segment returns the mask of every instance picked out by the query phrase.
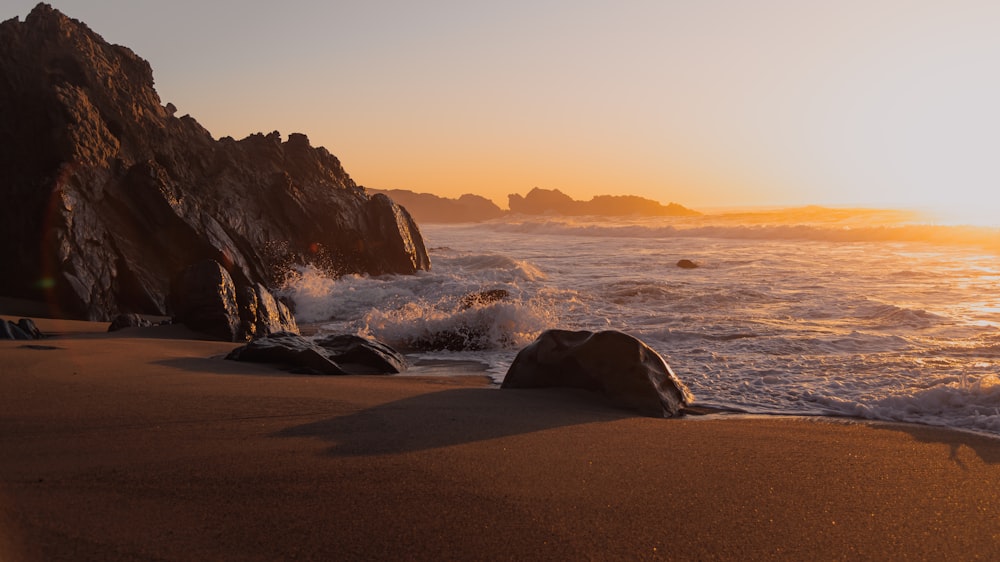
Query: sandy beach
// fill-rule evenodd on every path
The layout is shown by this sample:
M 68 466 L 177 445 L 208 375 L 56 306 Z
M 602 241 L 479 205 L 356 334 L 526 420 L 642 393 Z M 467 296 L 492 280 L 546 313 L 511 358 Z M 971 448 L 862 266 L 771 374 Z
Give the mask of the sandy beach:
M 497 390 L 482 375 L 366 377 L 296 376 L 265 366 L 221 360 L 235 344 L 206 341 L 178 326 L 104 333 L 107 324 L 37 320 L 43 332 L 60 334 L 40 341 L 0 341 L 0 560 L 412 560 L 859 559 L 997 559 L 1000 547 L 1000 440 L 926 427 L 825 419 L 706 416 L 664 420 L 636 417 L 584 392 L 553 390 Z

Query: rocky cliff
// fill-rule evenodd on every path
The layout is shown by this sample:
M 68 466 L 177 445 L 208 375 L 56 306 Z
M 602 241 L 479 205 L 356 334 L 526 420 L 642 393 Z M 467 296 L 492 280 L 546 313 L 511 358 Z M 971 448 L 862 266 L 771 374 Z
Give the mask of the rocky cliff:
M 418 228 L 406 211 L 382 194 L 369 195 L 352 181 L 337 159 L 322 147 L 312 147 L 305 135 L 255 134 L 241 140 L 216 139 L 188 115 L 177 117 L 173 105 L 161 105 L 149 64 L 126 47 L 109 44 L 85 25 L 41 3 L 22 22 L 16 18 L 0 23 L 0 194 L 4 203 L 0 209 L 0 295 L 49 301 L 60 315 L 105 320 L 120 312 L 167 314 L 166 299 L 171 279 L 188 264 L 211 258 L 225 265 L 238 285 L 262 283 L 271 287 L 287 265 L 310 262 L 332 273 L 412 273 L 430 266 Z

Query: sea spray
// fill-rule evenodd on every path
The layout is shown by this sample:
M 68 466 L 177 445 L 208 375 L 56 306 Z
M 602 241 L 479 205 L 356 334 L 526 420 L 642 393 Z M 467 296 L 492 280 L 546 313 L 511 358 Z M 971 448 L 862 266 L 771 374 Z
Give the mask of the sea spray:
M 496 254 L 454 253 L 443 247 L 433 250 L 440 260 L 434 272 L 423 272 L 413 276 L 346 276 L 334 279 L 312 266 L 294 267 L 287 275 L 279 294 L 295 302 L 297 320 L 325 332 L 346 332 L 377 339 L 408 351 L 470 351 L 515 349 L 530 342 L 542 331 L 556 325 L 554 301 L 566 297 L 544 286 L 545 274 L 527 262 Z M 484 291 L 494 291 L 503 297 L 482 301 L 467 298 Z
M 620 330 L 637 337 L 661 354 L 702 403 L 760 413 L 840 415 L 958 427 L 1000 435 L 1000 298 L 1000 261 L 980 243 L 943 243 L 956 229 L 924 225 L 906 230 L 876 226 L 845 214 L 808 223 L 739 223 L 731 219 L 600 219 L 519 216 L 475 225 L 422 225 L 435 268 L 415 275 L 328 278 L 310 268 L 296 270 L 280 294 L 295 301 L 298 320 L 321 332 L 350 333 L 377 338 L 418 356 L 483 362 L 498 383 L 518 350 L 545 329 Z M 507 297 L 463 307 L 466 294 L 497 290 Z M 702 265 L 693 271 L 676 267 L 679 259 L 693 259 Z M 933 242 L 910 240 L 923 230 L 931 230 Z
M 516 349 L 529 343 L 542 331 L 554 325 L 541 299 L 521 301 L 516 296 L 512 302 L 505 301 L 473 305 L 469 307 L 462 306 L 452 298 L 444 298 L 435 303 L 413 302 L 390 310 L 372 309 L 364 317 L 363 333 L 410 351 L 475 351 L 499 349 Z

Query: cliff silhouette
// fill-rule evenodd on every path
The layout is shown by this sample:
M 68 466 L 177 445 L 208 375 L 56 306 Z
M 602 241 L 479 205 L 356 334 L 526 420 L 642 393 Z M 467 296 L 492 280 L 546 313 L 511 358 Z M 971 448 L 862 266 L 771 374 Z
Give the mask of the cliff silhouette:
M 354 183 L 337 158 L 321 147 L 313 147 L 305 135 L 255 134 L 241 140 L 215 138 L 190 115 L 177 116 L 172 104 L 163 105 L 155 89 L 151 65 L 126 47 L 110 44 L 86 26 L 43 3 L 34 8 L 22 23 L 17 17 L 0 23 L 0 193 L 6 204 L 0 207 L 0 254 L 5 270 L 0 279 L 0 295 L 49 302 L 55 315 L 107 320 L 119 312 L 169 314 L 165 300 L 171 278 L 189 264 L 208 258 L 223 264 L 238 284 L 262 283 L 271 287 L 289 264 L 314 264 L 332 273 L 410 273 L 431 267 L 419 230 L 407 211 L 382 194 L 371 195 Z
M 373 193 L 384 193 L 405 207 L 419 223 L 448 223 L 479 222 L 504 216 L 506 212 L 487 198 L 472 194 L 465 194 L 456 199 L 443 197 L 427 193 L 417 193 L 412 191 L 399 189 L 383 190 L 369 189 Z
M 535 215 L 549 214 L 571 216 L 693 216 L 702 214 L 675 203 L 663 205 L 656 201 L 632 195 L 598 195 L 587 201 L 578 201 L 558 190 L 548 190 L 535 187 L 525 196 L 514 194 L 509 195 L 509 206 L 512 213 Z
M 535 187 L 525 196 L 514 194 L 509 195 L 510 210 L 504 210 L 488 199 L 479 195 L 466 194 L 456 199 L 399 189 L 383 190 L 369 189 L 373 193 L 384 193 L 407 208 L 419 223 L 449 223 L 480 222 L 505 216 L 509 214 L 618 217 L 631 216 L 696 216 L 702 214 L 675 203 L 663 205 L 656 201 L 632 195 L 598 195 L 587 201 L 577 201 L 558 190 L 546 190 Z

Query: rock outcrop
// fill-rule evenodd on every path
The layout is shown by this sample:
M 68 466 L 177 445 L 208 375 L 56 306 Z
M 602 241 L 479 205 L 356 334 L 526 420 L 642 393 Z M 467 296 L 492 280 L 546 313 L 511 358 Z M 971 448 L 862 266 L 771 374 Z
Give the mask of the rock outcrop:
M 274 364 L 296 373 L 325 375 L 376 374 L 397 374 L 408 368 L 405 359 L 401 354 L 382 343 L 351 335 L 329 336 L 313 341 L 296 334 L 281 332 L 256 339 L 243 346 L 232 351 L 226 358 L 232 360 Z
M 505 376 L 501 388 L 535 388 L 554 387 L 577 388 L 603 393 L 616 405 L 653 417 L 674 417 L 694 399 L 687 387 L 674 373 L 661 356 L 641 341 L 627 334 L 615 331 L 590 332 L 586 331 L 549 330 L 544 332 L 531 344 L 520 351 Z
M 31 340 L 44 338 L 44 336 L 31 319 L 27 318 L 21 318 L 18 322 L 8 321 L 0 319 L 0 340 Z
M 213 260 L 204 260 L 186 268 L 173 280 L 168 297 L 169 308 L 174 311 L 174 322 L 224 341 L 244 341 L 281 332 L 298 333 L 297 323 L 285 304 L 277 300 L 263 285 L 257 284 L 238 288 L 225 268 Z
M 135 313 L 120 313 L 113 318 L 108 328 L 108 332 L 114 332 L 130 328 L 147 328 L 153 326 L 152 322 Z
M 684 269 L 695 269 L 700 267 L 698 263 L 693 261 L 689 259 L 680 259 L 676 264 L 677 267 Z
M 546 214 L 570 216 L 693 216 L 702 214 L 675 203 L 670 203 L 665 206 L 656 201 L 632 195 L 615 196 L 611 195 L 601 195 L 593 197 L 590 201 L 577 201 L 558 190 L 548 190 L 535 187 L 525 197 L 514 193 L 508 196 L 510 212 L 529 215 L 542 215 Z
M 505 216 L 506 212 L 490 200 L 482 196 L 471 194 L 465 194 L 456 199 L 442 197 L 427 193 L 417 193 L 412 191 L 395 189 L 391 190 L 378 190 L 370 189 L 374 193 L 384 193 L 406 208 L 419 223 L 457 223 L 480 222 Z
M 336 157 L 322 147 L 312 147 L 305 135 L 255 134 L 241 140 L 215 138 L 188 114 L 177 118 L 173 104 L 161 105 L 149 64 L 126 47 L 109 44 L 85 25 L 41 3 L 21 22 L 16 18 L 0 23 L 0 194 L 6 203 L 0 209 L 0 259 L 6 268 L 0 280 L 0 295 L 50 302 L 56 315 L 107 321 L 123 311 L 167 316 L 166 298 L 169 283 L 183 267 L 207 258 L 223 264 L 238 286 L 274 285 L 284 268 L 295 263 L 316 265 L 330 273 L 411 273 L 431 266 L 418 229 L 408 212 L 381 194 L 371 195 L 353 182 Z

